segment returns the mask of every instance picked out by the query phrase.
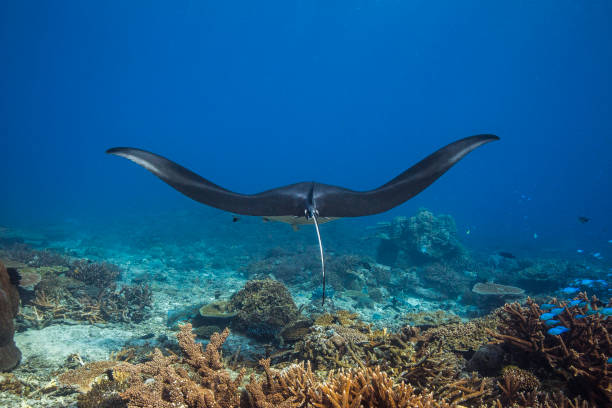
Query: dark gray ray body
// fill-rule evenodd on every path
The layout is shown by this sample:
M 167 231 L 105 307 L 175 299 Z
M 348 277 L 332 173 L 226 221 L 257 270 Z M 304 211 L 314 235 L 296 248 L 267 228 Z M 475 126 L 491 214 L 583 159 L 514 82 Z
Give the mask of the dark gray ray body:
M 345 217 L 355 217 L 378 214 L 389 210 L 405 202 L 425 189 L 471 151 L 484 144 L 499 139 L 496 135 L 483 134 L 465 138 L 452 143 L 433 153 L 387 183 L 375 189 L 367 191 L 356 191 L 336 186 L 315 182 L 303 182 L 277 188 L 254 194 L 243 194 L 232 192 L 205 179 L 193 172 L 163 157 L 141 149 L 120 147 L 107 150 L 108 153 L 124 157 L 135 162 L 150 171 L 172 187 L 196 201 L 231 213 L 263 217 L 286 222 L 295 225 L 305 223 L 315 223 L 321 251 L 322 247 L 317 224 L 334 219 Z

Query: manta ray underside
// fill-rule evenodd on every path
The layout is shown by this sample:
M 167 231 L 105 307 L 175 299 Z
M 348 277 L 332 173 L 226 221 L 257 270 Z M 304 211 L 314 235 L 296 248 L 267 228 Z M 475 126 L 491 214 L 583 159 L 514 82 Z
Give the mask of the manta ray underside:
M 161 156 L 136 148 L 118 147 L 107 150 L 108 153 L 126 158 L 142 166 L 171 186 L 191 199 L 210 206 L 236 214 L 256 216 L 289 223 L 295 227 L 300 224 L 315 224 L 321 259 L 323 283 L 323 304 L 325 300 L 325 268 L 319 224 L 340 218 L 373 215 L 387 211 L 405 202 L 425 189 L 471 151 L 484 144 L 499 139 L 496 135 L 483 134 L 469 137 L 456 141 L 438 150 L 385 184 L 375 189 L 367 191 L 356 191 L 336 186 L 315 182 L 302 182 L 269 190 L 255 194 L 241 194 L 230 191 L 211 182 L 191 171 Z

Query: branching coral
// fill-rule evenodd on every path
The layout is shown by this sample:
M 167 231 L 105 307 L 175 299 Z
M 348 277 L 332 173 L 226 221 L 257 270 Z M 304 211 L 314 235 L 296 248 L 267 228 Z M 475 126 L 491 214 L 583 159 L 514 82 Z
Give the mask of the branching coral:
M 223 369 L 220 348 L 229 334 L 228 328 L 222 334 L 215 333 L 204 351 L 201 344 L 195 342 L 195 335 L 191 332 L 192 324 L 186 324 L 181 327 L 178 335 L 179 345 L 184 355 L 183 361 L 195 372 L 191 374 L 184 367 L 175 364 L 179 361 L 176 356 L 166 357 L 156 348 L 151 361 L 137 365 L 130 365 L 126 368 L 122 367 L 121 371 L 131 374 L 133 383 L 121 396 L 128 402 L 128 407 L 159 407 L 163 408 L 181 406 L 192 408 L 228 408 L 237 407 L 241 401 L 238 389 L 244 375 L 244 371 L 240 372 L 236 378 L 232 379 L 229 373 Z
M 345 408 L 360 407 L 383 408 L 391 407 L 400 408 L 450 407 L 451 405 L 435 399 L 429 394 L 416 394 L 413 387 L 402 382 L 397 384 L 385 373 L 378 368 L 343 370 L 336 372 L 330 372 L 326 380 L 322 382 L 318 381 L 311 370 L 310 365 L 301 364 L 292 366 L 280 372 L 271 370 L 269 366 L 269 359 L 260 361 L 266 371 L 265 381 L 255 382 L 252 377 L 250 384 L 246 386 L 249 396 L 249 404 L 243 405 L 250 408 L 262 408 L 283 407 Z
M 145 319 L 148 315 L 152 302 L 152 292 L 149 285 L 145 284 L 136 285 L 132 286 L 128 285 L 122 287 L 117 291 L 114 284 L 98 296 L 101 313 L 105 320 L 111 321 L 132 322 L 139 322 Z
M 612 342 L 609 335 L 612 330 L 612 320 L 597 312 L 602 303 L 593 297 L 589 300 L 584 292 L 575 300 L 581 303 L 571 306 L 565 302 L 561 303 L 554 301 L 563 311 L 554 317 L 568 329 L 567 333 L 560 335 L 547 334 L 549 328 L 541 317 L 543 312 L 533 300 L 528 299 L 525 306 L 515 303 L 504 306 L 505 315 L 498 332 L 490 332 L 494 337 L 511 347 L 529 353 L 525 356 L 532 362 L 539 361 L 548 365 L 558 375 L 568 382 L 570 390 L 582 395 L 594 405 L 608 405 L 612 403 L 612 375 L 608 368 L 608 359 L 612 354 Z
M 120 277 L 120 268 L 116 265 L 107 262 L 97 263 L 86 260 L 77 260 L 72 264 L 70 269 L 66 272 L 66 276 L 76 279 L 99 288 L 105 288 L 113 284 Z

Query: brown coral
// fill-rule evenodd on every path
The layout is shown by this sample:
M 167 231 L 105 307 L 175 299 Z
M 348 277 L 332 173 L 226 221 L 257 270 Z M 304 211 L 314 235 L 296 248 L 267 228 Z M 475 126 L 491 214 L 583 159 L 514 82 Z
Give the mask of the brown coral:
M 583 395 L 591 404 L 605 406 L 612 404 L 612 377 L 607 360 L 612 354 L 612 342 L 610 336 L 612 329 L 612 320 L 596 312 L 602 304 L 594 297 L 590 299 L 583 292 L 577 299 L 584 301 L 584 306 L 569 307 L 566 303 L 553 302 L 565 309 L 555 317 L 570 330 L 562 336 L 546 334 L 548 328 L 540 318 L 542 311 L 534 301 L 528 298 L 525 306 L 515 303 L 504 306 L 505 315 L 498 332 L 490 332 L 494 337 L 512 348 L 528 353 L 524 355 L 529 362 L 542 362 L 552 368 L 554 373 L 564 379 L 572 390 Z M 576 318 L 579 314 L 587 317 Z
M 175 364 L 179 361 L 175 356 L 166 357 L 157 348 L 154 352 L 152 360 L 146 363 L 138 365 L 131 365 L 120 370 L 131 373 L 134 383 L 121 395 L 128 403 L 128 407 L 171 407 L 182 406 L 192 408 L 229 408 L 238 406 L 240 402 L 240 396 L 238 390 L 245 371 L 240 372 L 236 378 L 232 379 L 229 373 L 223 369 L 220 348 L 229 334 L 228 328 L 221 334 L 215 333 L 204 351 L 201 344 L 195 342 L 195 335 L 191 332 L 192 324 L 186 324 L 181 327 L 178 335 L 179 345 L 184 355 L 183 362 L 187 364 L 195 373 L 190 374 L 184 367 Z
M 18 311 L 19 305 L 19 294 L 16 286 L 16 276 L 12 279 L 3 263 L 0 261 L 0 371 L 10 370 L 18 364 L 21 357 L 21 353 L 15 344 L 13 337 L 15 330 L 13 320 Z

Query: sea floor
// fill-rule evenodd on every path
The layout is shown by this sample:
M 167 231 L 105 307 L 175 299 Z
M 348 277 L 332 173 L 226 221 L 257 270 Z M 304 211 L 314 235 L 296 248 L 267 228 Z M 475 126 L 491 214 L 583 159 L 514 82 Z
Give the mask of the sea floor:
M 107 263 L 117 265 L 121 271 L 114 284 L 119 288 L 125 285 L 147 285 L 152 293 L 145 319 L 137 321 L 81 321 L 70 318 L 56 319 L 39 327 L 18 323 L 14 339 L 22 354 L 20 365 L 9 373 L 0 374 L 0 407 L 76 407 L 79 391 L 58 380 L 62 373 L 91 362 L 108 360 L 124 349 L 168 348 L 176 350 L 177 322 L 192 320 L 202 305 L 232 298 L 249 280 L 262 278 L 262 270 L 269 270 L 266 278 L 278 279 L 280 265 L 295 263 L 301 257 L 312 257 L 317 266 L 318 249 L 309 230 L 294 233 L 284 225 L 260 227 L 255 221 L 247 221 L 237 230 L 233 223 L 202 221 L 195 223 L 189 220 L 192 214 L 182 214 L 179 221 L 166 219 L 143 220 L 136 225 L 85 226 L 75 220 L 38 229 L 4 229 L 0 234 L 0 260 L 16 254 L 10 250 L 17 243 L 34 251 L 55 251 L 70 259 L 86 259 L 93 263 Z M 533 279 L 525 293 L 542 300 L 561 296 L 567 286 L 583 290 L 590 284 L 602 296 L 609 295 L 610 272 L 602 260 L 590 259 L 576 271 L 575 262 L 556 258 L 555 264 L 574 269 L 562 283 L 554 276 L 547 280 L 540 270 L 519 269 L 523 260 L 516 260 L 512 254 L 480 253 L 468 248 L 469 260 L 449 271 L 446 265 L 440 266 L 444 258 L 422 261 L 422 266 L 411 266 L 408 258 L 391 267 L 380 263 L 377 251 L 380 239 L 372 238 L 371 230 L 350 224 L 344 232 L 341 226 L 328 228 L 327 253 L 330 258 L 358 254 L 351 270 L 331 270 L 335 290 L 328 280 L 330 297 L 326 306 L 321 306 L 317 292 L 320 282 L 320 269 L 311 266 L 297 281 L 283 274 L 286 286 L 301 315 L 314 319 L 324 313 L 347 309 L 372 330 L 396 331 L 407 325 L 432 327 L 451 322 L 465 322 L 474 317 L 482 316 L 507 302 L 524 300 L 526 296 L 495 297 L 491 300 L 483 300 L 469 290 L 475 282 L 485 282 L 490 270 L 496 270 L 494 279 L 502 284 L 515 286 Z M 253 367 L 260 358 L 272 355 L 288 345 L 273 339 L 262 340 L 233 330 L 223 347 L 226 356 L 240 353 L 240 359 Z M 37 285 L 22 289 L 22 307 L 35 301 Z M 455 275 L 448 275 L 440 281 L 428 280 L 426 273 L 457 274 L 458 284 L 448 280 Z M 548 255 L 541 261 L 535 253 L 527 262 L 532 269 L 544 262 L 552 262 Z M 37 270 L 37 261 L 14 260 Z M 466 286 L 459 290 L 446 290 L 444 284 Z M 504 278 L 504 273 L 522 274 L 523 278 Z M 401 274 L 403 281 L 395 281 L 394 274 Z M 402 237 L 402 246 L 411 244 Z M 269 255 L 273 249 L 282 255 Z

